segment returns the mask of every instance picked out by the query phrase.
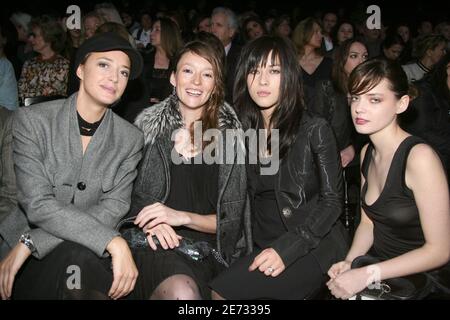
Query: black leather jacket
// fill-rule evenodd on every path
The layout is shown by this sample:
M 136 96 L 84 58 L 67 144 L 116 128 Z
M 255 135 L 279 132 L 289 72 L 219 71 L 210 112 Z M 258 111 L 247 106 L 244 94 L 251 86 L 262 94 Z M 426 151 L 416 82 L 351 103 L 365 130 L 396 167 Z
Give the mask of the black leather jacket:
M 317 82 L 313 92 L 309 93 L 310 99 L 306 103 L 310 112 L 324 118 L 332 127 L 336 137 L 337 145 L 339 150 L 342 150 L 347 147 L 352 143 L 351 138 L 352 133 L 354 130 L 351 120 L 350 109 L 346 95 L 338 92 L 334 88 L 332 82 L 329 80 L 323 80 Z
M 439 153 L 448 173 L 450 173 L 450 119 L 449 115 L 450 105 L 450 101 L 438 93 L 427 79 L 423 79 L 414 83 L 419 90 L 419 96 L 415 99 L 411 101 L 407 111 L 400 115 L 400 119 L 402 128 L 414 135 L 421 137 L 427 142 Z
M 348 250 L 348 242 L 345 230 L 338 219 L 342 212 L 343 206 L 343 192 L 342 169 L 334 135 L 330 126 L 324 119 L 312 116 L 305 112 L 303 116 L 297 138 L 286 157 L 281 162 L 278 182 L 275 187 L 276 198 L 280 214 L 285 227 L 288 231 L 272 243 L 271 247 L 278 251 L 286 267 L 302 256 L 310 253 L 315 255 L 323 271 L 327 272 L 331 264 L 343 259 Z M 249 196 L 254 197 L 252 189 Z

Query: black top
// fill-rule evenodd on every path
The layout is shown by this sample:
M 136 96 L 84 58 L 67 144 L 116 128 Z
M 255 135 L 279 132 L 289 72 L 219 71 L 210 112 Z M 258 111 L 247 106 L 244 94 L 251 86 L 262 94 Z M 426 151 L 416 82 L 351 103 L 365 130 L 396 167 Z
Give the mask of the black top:
M 327 57 L 324 57 L 320 64 L 318 66 L 312 74 L 307 73 L 303 68 L 301 68 L 302 72 L 301 74 L 303 82 L 304 85 L 310 87 L 310 88 L 314 88 L 317 81 L 322 80 L 329 80 L 331 79 L 331 75 L 333 63 L 333 60 Z
M 194 158 L 190 158 L 189 160 L 178 165 L 172 163 L 171 168 L 171 177 L 170 192 L 165 204 L 169 207 L 176 210 L 185 211 L 204 215 L 215 214 L 216 212 L 218 197 L 218 166 L 215 164 L 206 164 L 202 161 L 199 165 L 194 163 Z M 215 247 L 216 238 L 214 234 L 209 234 L 190 229 L 186 227 L 175 227 L 177 234 L 198 241 L 207 241 Z M 202 157 L 200 154 L 195 157 Z
M 155 51 L 151 51 L 145 58 L 145 63 L 144 68 L 143 75 L 147 89 L 148 94 L 150 98 L 155 98 L 162 101 L 169 96 L 172 91 L 172 85 L 170 84 L 170 80 L 171 66 L 167 69 L 154 69 L 155 57 Z
M 276 199 L 275 190 L 275 185 L 279 176 L 277 175 L 261 175 L 259 171 L 259 167 L 255 165 L 256 166 L 249 166 L 248 175 L 249 186 L 253 191 L 253 204 L 252 208 L 253 236 L 254 243 L 260 248 L 268 248 L 272 242 L 287 231 L 280 216 L 279 210 Z
M 352 123 L 349 106 L 346 94 L 339 92 L 334 87 L 331 80 L 321 80 L 316 82 L 314 92 L 308 92 L 307 86 L 305 89 L 305 102 L 309 111 L 320 116 L 326 120 L 332 127 L 336 137 L 337 145 L 339 150 L 342 150 L 351 144 L 351 137 L 354 130 Z
M 150 98 L 155 98 L 159 100 L 159 101 L 163 101 L 171 92 L 171 85 L 169 80 L 170 76 L 170 69 L 159 69 L 151 68 L 146 75 L 146 80 L 149 87 L 149 94 Z
M 449 175 L 450 171 L 450 118 L 449 114 L 450 108 L 450 99 L 439 94 L 431 82 L 425 78 L 414 83 L 419 90 L 420 94 L 417 98 L 410 102 L 407 111 L 402 114 L 400 118 L 402 127 L 408 132 L 423 139 L 433 147 L 439 154 Z
M 408 154 L 413 146 L 424 142 L 419 137 L 411 136 L 402 141 L 394 155 L 390 166 L 384 187 L 376 201 L 370 205 L 366 203 L 367 181 L 367 177 L 368 169 L 371 163 L 373 148 L 371 143 L 367 149 L 361 169 L 366 181 L 362 189 L 361 197 L 362 207 L 375 226 L 373 230 L 374 236 L 373 249 L 376 255 L 383 259 L 389 259 L 393 258 L 420 247 L 425 243 L 423 232 L 420 221 L 419 212 L 414 197 L 413 192 L 405 185 L 405 173 Z

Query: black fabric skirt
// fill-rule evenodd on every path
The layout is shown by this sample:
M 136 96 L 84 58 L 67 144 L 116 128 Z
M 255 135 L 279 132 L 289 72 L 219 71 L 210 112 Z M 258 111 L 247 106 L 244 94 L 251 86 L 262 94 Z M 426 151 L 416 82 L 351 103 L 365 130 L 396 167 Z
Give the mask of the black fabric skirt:
M 309 254 L 297 260 L 276 277 L 267 276 L 258 270 L 251 272 L 248 269 L 254 259 L 262 250 L 257 250 L 251 254 L 238 260 L 228 269 L 222 273 L 210 283 L 210 287 L 225 299 L 240 300 L 266 299 L 279 300 L 310 299 L 320 290 L 325 281 L 325 276 L 322 272 L 319 264 L 313 255 Z
M 13 290 L 13 299 L 84 299 L 88 300 L 99 299 L 109 299 L 108 294 L 113 282 L 113 276 L 110 258 L 100 258 L 93 252 L 85 247 L 70 241 L 64 241 L 45 257 L 41 261 L 33 257 L 29 258 L 19 272 L 16 277 Z
M 179 274 L 186 275 L 192 278 L 196 283 L 203 299 L 211 299 L 211 291 L 209 288 L 208 283 L 224 269 L 225 267 L 219 263 L 211 254 L 199 262 L 173 250 L 165 250 L 159 247 L 155 252 L 150 248 L 137 248 L 133 249 L 133 254 L 139 273 L 134 291 L 128 297 L 128 299 L 149 299 L 154 291 L 160 283 L 171 276 Z

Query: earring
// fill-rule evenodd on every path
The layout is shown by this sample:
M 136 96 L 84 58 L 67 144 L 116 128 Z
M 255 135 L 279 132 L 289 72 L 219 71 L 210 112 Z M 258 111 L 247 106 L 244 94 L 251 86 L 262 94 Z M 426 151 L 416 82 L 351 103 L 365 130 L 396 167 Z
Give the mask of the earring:
M 173 86 L 172 93 L 172 95 L 176 95 L 176 88 L 177 87 Z

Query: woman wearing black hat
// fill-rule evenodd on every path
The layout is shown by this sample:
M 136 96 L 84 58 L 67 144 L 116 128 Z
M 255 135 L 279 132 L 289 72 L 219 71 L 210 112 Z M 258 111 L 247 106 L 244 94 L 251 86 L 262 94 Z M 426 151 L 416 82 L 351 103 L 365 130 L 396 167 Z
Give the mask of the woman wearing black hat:
M 105 33 L 87 40 L 78 50 L 75 66 L 80 82 L 79 92 L 64 100 L 54 101 L 19 110 L 15 116 L 13 130 L 14 155 L 19 207 L 6 218 L 0 226 L 0 234 L 12 249 L 9 254 L 0 264 L 0 293 L 2 298 L 33 299 L 117 299 L 126 295 L 133 289 L 138 272 L 127 244 L 113 228 L 129 209 L 132 183 L 136 175 L 136 167 L 141 158 L 143 138 L 139 130 L 107 109 L 123 95 L 129 78 L 136 78 L 142 70 L 142 59 L 137 51 L 125 40 L 111 33 Z M 12 291 L 14 278 L 20 268 L 17 277 Z

